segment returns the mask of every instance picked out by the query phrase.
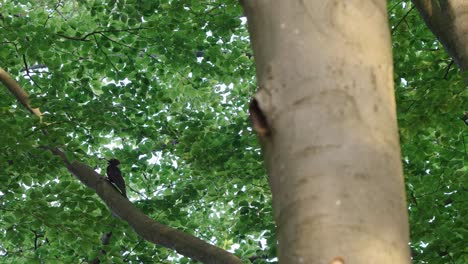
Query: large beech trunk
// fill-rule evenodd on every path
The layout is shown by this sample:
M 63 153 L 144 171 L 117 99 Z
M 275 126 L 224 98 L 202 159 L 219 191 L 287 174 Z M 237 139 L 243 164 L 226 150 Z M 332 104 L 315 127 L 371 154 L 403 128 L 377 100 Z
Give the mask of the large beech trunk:
M 246 13 L 256 64 L 259 89 L 251 106 L 253 126 L 261 140 L 273 196 L 273 203 L 279 246 L 278 250 L 280 263 L 369 263 L 390 264 L 410 263 L 408 225 L 394 98 L 392 57 L 386 11 L 386 0 L 368 1 L 346 0 L 327 1 L 319 0 L 286 1 L 282 0 L 244 0 L 242 4 Z

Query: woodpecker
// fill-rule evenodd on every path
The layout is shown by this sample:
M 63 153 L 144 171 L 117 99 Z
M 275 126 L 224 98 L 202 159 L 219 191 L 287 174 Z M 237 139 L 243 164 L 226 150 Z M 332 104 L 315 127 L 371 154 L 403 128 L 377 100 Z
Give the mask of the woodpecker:
M 118 189 L 119 189 L 123 196 L 127 198 L 126 193 L 126 188 L 124 179 L 118 166 L 120 163 L 120 161 L 116 159 L 113 158 L 108 161 L 108 165 L 107 170 L 106 169 L 108 179 L 111 183 L 115 184 Z

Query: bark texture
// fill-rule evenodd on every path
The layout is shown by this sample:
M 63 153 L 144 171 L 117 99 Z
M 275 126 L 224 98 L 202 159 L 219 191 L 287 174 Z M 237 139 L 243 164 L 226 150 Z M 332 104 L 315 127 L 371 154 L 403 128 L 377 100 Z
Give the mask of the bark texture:
M 448 0 L 444 1 L 428 0 L 412 0 L 412 1 L 420 13 L 429 28 L 435 35 L 443 45 L 449 54 L 463 71 L 468 71 L 468 0 Z
M 273 0 L 246 0 L 242 2 L 246 14 L 255 58 L 259 89 L 251 106 L 252 121 L 261 141 L 271 186 L 279 246 L 279 263 L 364 263 L 397 264 L 410 263 L 408 225 L 393 86 L 393 67 L 385 1 L 336 0 L 332 1 L 312 0 L 293 1 Z

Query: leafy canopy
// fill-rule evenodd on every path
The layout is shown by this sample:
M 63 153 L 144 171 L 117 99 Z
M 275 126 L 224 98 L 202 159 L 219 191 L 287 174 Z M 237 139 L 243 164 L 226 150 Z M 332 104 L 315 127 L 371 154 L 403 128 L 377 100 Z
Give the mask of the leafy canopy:
M 468 257 L 466 220 L 467 210 L 467 194 L 466 189 L 468 177 L 468 140 L 466 132 L 467 127 L 461 119 L 467 106 L 468 92 L 458 69 L 434 36 L 427 28 L 416 9 L 414 9 L 410 1 L 389 1 L 389 14 L 392 33 L 395 70 L 395 86 L 397 101 L 398 118 L 409 209 L 413 263 L 467 263 Z
M 45 145 L 65 147 L 68 157 L 80 160 L 103 171 L 107 158 L 119 158 L 132 201 L 152 218 L 190 233 L 226 249 L 236 249 L 236 254 L 246 259 L 254 255 L 275 258 L 275 244 L 270 195 L 258 145 L 247 121 L 247 103 L 255 90 L 254 69 L 248 36 L 240 8 L 235 0 L 197 1 L 157 1 L 117 0 L 51 1 L 1 0 L 0 5 L 0 48 L 1 66 L 13 76 L 31 96 L 33 105 L 41 108 L 45 115 L 41 123 L 18 104 L 5 89 L 0 89 L 0 183 L 0 263 L 56 262 L 73 263 L 93 259 L 102 247 L 98 238 L 112 229 L 113 235 L 104 257 L 115 263 L 134 262 L 152 263 L 191 262 L 170 251 L 142 240 L 124 223 L 114 217 L 97 197 L 73 178 L 58 159 L 39 147 Z M 408 1 L 389 1 L 395 62 L 395 83 L 402 148 L 407 185 L 414 263 L 461 263 L 467 258 L 466 235 L 462 220 L 466 213 L 466 185 L 467 165 L 466 128 L 460 120 L 467 94 L 457 70 Z M 39 131 L 45 126 L 51 136 L 45 138 Z
M 70 159 L 78 159 L 104 173 L 107 159 L 114 157 L 122 161 L 120 167 L 128 185 L 129 196 L 145 213 L 156 220 L 190 233 L 226 249 L 236 249 L 236 254 L 247 258 L 263 247 L 269 255 L 274 248 L 271 200 L 256 138 L 248 126 L 247 103 L 255 89 L 253 61 L 248 36 L 237 1 L 129 1 L 1 1 L 1 47 L 2 67 L 14 76 L 31 97 L 33 106 L 41 108 L 45 115 L 41 123 L 18 105 L 5 88 L 0 90 L 1 131 L 0 144 L 1 181 L 0 254 L 4 260 L 13 263 L 25 263 L 33 260 L 51 262 L 57 259 L 67 263 L 77 263 L 94 258 L 101 248 L 100 235 L 113 230 L 113 236 L 105 257 L 115 262 L 161 262 L 173 258 L 188 262 L 173 252 L 143 241 L 123 222 L 115 219 L 100 200 L 71 176 L 60 161 L 39 146 L 57 146 L 65 148 Z M 46 126 L 49 137 L 43 136 L 38 129 Z M 262 247 L 258 245 L 259 238 L 264 240 Z

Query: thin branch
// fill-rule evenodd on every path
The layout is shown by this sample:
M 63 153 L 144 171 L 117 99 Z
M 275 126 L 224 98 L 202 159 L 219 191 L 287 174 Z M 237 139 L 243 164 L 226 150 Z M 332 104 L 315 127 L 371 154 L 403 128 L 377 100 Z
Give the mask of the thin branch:
M 117 42 L 119 41 L 114 40 L 107 36 L 103 33 L 99 33 L 101 36 L 107 39 L 112 42 L 122 46 L 124 46 L 131 49 L 139 50 L 139 49 L 128 45 L 123 43 Z
M 388 10 L 388 14 L 389 13 L 404 1 L 402 0 L 400 1 L 393 6 Z
M 74 37 L 65 35 L 58 33 L 56 35 L 70 40 L 85 41 L 90 41 L 86 39 L 89 37 L 97 34 L 108 33 L 112 33 L 127 32 L 143 30 L 151 28 L 140 27 L 138 28 L 121 29 L 113 30 L 97 30 L 86 34 L 82 37 Z
M 25 54 L 22 55 L 24 66 L 26 67 L 24 67 L 26 71 L 26 74 L 36 87 L 37 86 L 41 91 L 42 89 L 37 83 L 31 75 L 30 72 L 30 68 L 28 66 Z
M 55 6 L 53 10 L 49 13 L 48 17 L 45 21 L 43 25 L 45 27 L 47 23 L 52 16 L 54 12 L 60 13 L 59 14 L 65 21 L 67 20 L 58 10 L 58 8 L 62 6 L 62 0 L 59 0 L 57 4 Z
M 47 67 L 47 65 L 43 64 L 35 64 L 31 66 L 29 66 L 29 69 L 30 70 L 46 69 Z M 25 66 L 24 68 L 20 69 L 21 72 L 26 71 L 28 70 L 28 68 L 27 70 Z
M 145 195 L 140 192 L 129 186 L 128 187 L 129 189 L 134 192 L 138 194 L 138 195 L 146 200 L 148 200 L 148 196 Z
M 38 239 L 39 237 L 36 231 L 32 230 L 34 234 L 35 238 L 34 236 L 34 250 L 37 250 L 38 246 Z
M 392 36 L 393 34 L 402 22 L 406 20 L 406 18 L 409 14 L 415 7 L 414 4 L 407 12 L 399 21 L 392 29 L 391 32 Z
M 448 66 L 447 65 L 446 71 L 443 78 L 444 79 L 448 80 L 447 79 L 449 71 L 454 63 L 454 60 L 451 60 L 451 61 Z
M 135 246 L 127 253 L 123 261 L 126 263 L 128 262 L 128 257 L 133 253 L 135 249 L 141 245 L 144 240 L 143 239 L 139 239 L 139 240 Z
M 116 74 L 118 74 L 120 72 L 113 63 L 110 59 L 107 53 L 103 50 L 102 49 L 97 40 L 96 36 L 93 36 L 93 37 L 95 40 L 96 45 L 97 45 L 99 50 L 103 53 L 109 63 L 112 67 L 113 68 L 114 68 Z

